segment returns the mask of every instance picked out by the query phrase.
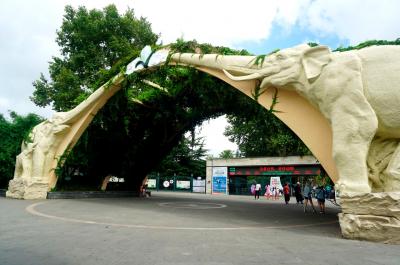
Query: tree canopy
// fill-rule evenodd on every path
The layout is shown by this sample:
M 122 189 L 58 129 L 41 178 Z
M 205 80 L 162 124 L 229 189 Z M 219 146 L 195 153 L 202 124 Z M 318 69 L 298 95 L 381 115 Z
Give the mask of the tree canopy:
M 233 151 L 228 149 L 225 150 L 224 149 L 221 153 L 220 151 L 219 158 L 226 159 L 234 158 L 235 156 Z
M 153 171 L 155 173 L 162 176 L 171 176 L 175 175 L 184 176 L 193 176 L 197 177 L 201 176 L 205 176 L 206 165 L 204 158 L 206 155 L 207 150 L 204 147 L 204 139 L 200 137 L 201 138 L 196 138 L 194 133 L 189 136 L 186 136 L 180 141 L 178 145 L 174 147 L 171 151 Z
M 245 157 L 274 156 L 302 155 L 312 154 L 311 153 L 301 140 L 283 123 L 269 111 L 259 105 L 253 104 L 249 104 L 245 112 L 229 115 L 227 117 L 229 125 L 227 127 L 224 134 L 231 141 L 236 143 L 240 152 L 240 156 Z
M 217 117 L 223 114 L 251 116 L 257 120 L 260 109 L 256 102 L 245 96 L 222 81 L 190 67 L 164 65 L 153 71 L 133 74 L 127 77 L 121 90 L 109 100 L 105 106 L 96 116 L 76 146 L 62 157 L 56 172 L 59 178 L 57 186 L 64 189 L 75 182 L 88 186 L 99 185 L 105 176 L 114 175 L 125 178 L 127 187 L 137 189 L 143 178 L 150 172 L 164 167 L 169 163 L 162 163 L 163 159 L 169 155 L 174 155 L 175 161 L 182 165 L 186 163 L 184 159 L 176 159 L 177 154 L 171 154 L 171 150 L 181 141 L 185 142 L 184 133 L 192 130 L 204 120 Z M 62 56 L 53 58 L 49 65 L 50 80 L 46 80 L 43 74 L 34 82 L 35 90 L 32 99 L 39 106 L 52 105 L 55 110 L 64 111 L 74 107 L 102 84 L 124 69 L 125 65 L 138 55 L 141 49 L 146 45 L 151 45 L 156 48 L 157 35 L 152 33 L 150 25 L 144 18 L 135 18 L 133 10 L 129 10 L 121 17 L 114 6 L 110 5 L 102 10 L 87 10 L 83 7 L 76 9 L 66 6 L 63 24 L 57 34 L 57 42 L 60 47 Z M 228 55 L 249 55 L 245 50 L 239 51 L 224 47 L 216 47 L 191 41 L 179 40 L 169 47 L 174 52 L 214 53 Z M 164 88 L 163 91 L 142 80 L 151 81 Z M 182 148 L 178 151 L 191 157 L 190 150 Z M 270 120 L 262 120 L 266 124 L 267 128 Z M 249 113 L 248 109 L 258 109 Z M 285 131 L 283 126 L 279 132 Z M 287 143 L 282 139 L 280 143 Z
M 65 14 L 61 28 L 57 32 L 56 41 L 60 48 L 61 57 L 54 57 L 49 64 L 50 80 L 47 80 L 43 74 L 33 83 L 35 90 L 31 99 L 38 106 L 52 105 L 55 111 L 66 111 L 76 106 L 99 86 L 99 82 L 104 76 L 106 72 L 122 58 L 136 56 L 138 51 L 146 45 L 154 45 L 158 39 L 158 35 L 152 32 L 150 23 L 144 18 L 136 18 L 132 9 L 128 9 L 122 16 L 114 5 L 110 5 L 101 10 L 94 9 L 88 10 L 84 7 L 74 8 L 70 6 L 65 6 Z

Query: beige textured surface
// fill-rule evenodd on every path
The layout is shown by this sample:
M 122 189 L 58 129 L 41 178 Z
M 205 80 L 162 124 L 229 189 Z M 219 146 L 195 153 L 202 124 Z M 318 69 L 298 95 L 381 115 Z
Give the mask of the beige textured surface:
M 55 113 L 53 117 L 35 126 L 30 135 L 32 143 L 22 144 L 21 149 L 21 153 L 17 156 L 14 177 L 10 182 L 8 190 L 6 194 L 7 197 L 23 199 L 45 199 L 48 191 L 55 186 L 57 180 L 54 171 L 60 158 L 67 148 L 72 148 L 78 140 L 81 135 L 90 123 L 97 112 L 107 101 L 113 95 L 120 89 L 119 85 L 123 79 L 123 75 L 118 75 L 112 80 L 112 84 L 105 85 L 100 88 L 75 108 L 68 112 Z
M 342 213 L 338 215 L 343 236 L 352 239 L 357 239 L 374 241 L 387 243 L 400 244 L 400 192 L 383 192 L 381 193 L 355 194 L 348 194 L 341 197 Z
M 296 92 L 283 89 L 279 89 L 278 94 L 279 98 L 279 102 L 274 108 L 280 112 L 273 113 L 276 116 L 298 135 L 301 140 L 305 143 L 322 165 L 332 180 L 336 183 L 338 175 L 336 167 L 332 155 L 332 132 L 329 124 L 325 117 L 313 106 Z M 219 78 L 230 84 L 251 98 L 256 83 L 254 80 L 248 81 L 235 81 L 230 79 L 221 71 L 199 67 L 197 67 L 201 70 Z M 268 90 L 259 97 L 258 102 L 268 110 L 272 103 L 274 90 Z
M 349 239 L 366 240 L 370 241 L 394 244 L 400 244 L 400 220 L 396 218 L 384 216 L 368 215 L 359 215 L 340 213 L 339 216 L 339 220 L 343 236 Z
M 382 192 L 378 193 L 351 194 L 342 195 L 340 198 L 342 210 L 344 213 L 353 214 L 358 214 L 362 215 L 367 214 L 372 214 L 382 216 L 387 216 L 394 217 L 400 219 L 400 192 Z
M 97 113 L 107 102 L 121 87 L 121 83 L 125 79 L 125 75 L 143 69 L 142 65 L 136 65 L 138 61 L 146 62 L 151 52 L 150 47 L 146 46 L 142 51 L 139 58 L 137 58 L 127 66 L 127 73 L 120 73 L 113 78 L 94 92 L 85 100 L 73 109 L 67 112 L 59 112 L 54 114 L 53 117 L 45 121 L 34 127 L 30 135 L 32 143 L 22 143 L 21 152 L 16 158 L 16 165 L 14 177 L 9 183 L 9 187 L 6 196 L 11 198 L 26 199 L 45 199 L 48 191 L 55 187 L 57 180 L 54 169 L 56 168 L 59 160 L 66 150 L 70 149 L 74 146 Z M 148 66 L 156 66 L 165 61 L 169 52 L 165 50 L 160 50 L 153 54 L 149 61 Z

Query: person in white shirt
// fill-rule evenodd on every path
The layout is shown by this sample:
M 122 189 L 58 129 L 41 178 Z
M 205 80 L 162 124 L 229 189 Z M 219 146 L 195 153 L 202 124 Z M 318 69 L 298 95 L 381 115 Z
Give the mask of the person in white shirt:
M 259 199 L 259 197 L 261 190 L 261 184 L 257 183 L 255 187 L 255 199 Z

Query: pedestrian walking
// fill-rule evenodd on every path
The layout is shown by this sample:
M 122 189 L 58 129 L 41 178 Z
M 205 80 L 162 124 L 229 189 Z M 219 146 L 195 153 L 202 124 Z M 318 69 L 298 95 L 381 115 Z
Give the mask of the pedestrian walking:
M 255 189 L 256 185 L 254 182 L 251 186 L 250 190 L 252 195 L 255 195 Z
M 256 200 L 260 199 L 259 198 L 259 197 L 261 190 L 261 184 L 259 183 L 258 182 L 255 186 L 255 195 L 254 195 Z
M 272 193 L 274 200 L 278 200 L 279 198 L 279 190 L 277 186 L 276 188 L 276 185 L 272 187 Z
M 326 192 L 323 185 L 321 185 L 317 187 L 316 192 L 316 196 L 319 206 L 320 210 L 320 213 L 323 214 L 325 213 L 325 202 Z
M 332 200 L 334 204 L 337 205 L 336 198 L 335 189 L 333 185 L 332 187 L 329 194 L 329 199 L 332 203 Z
M 288 183 L 287 182 L 283 188 L 283 192 L 285 200 L 285 204 L 288 204 L 290 200 L 290 188 Z
M 312 187 L 313 183 L 311 181 L 307 181 L 303 192 L 305 201 L 304 206 L 304 212 L 307 212 L 307 206 L 309 202 L 311 206 L 314 213 L 316 213 L 315 207 L 314 207 L 312 199 Z
M 266 192 L 265 193 L 265 197 L 269 200 L 271 197 L 271 189 L 269 184 L 268 183 L 265 187 Z
M 294 188 L 295 195 L 297 204 L 301 203 L 302 205 L 303 203 L 303 196 L 301 192 L 301 189 L 300 182 L 297 182 L 296 186 Z

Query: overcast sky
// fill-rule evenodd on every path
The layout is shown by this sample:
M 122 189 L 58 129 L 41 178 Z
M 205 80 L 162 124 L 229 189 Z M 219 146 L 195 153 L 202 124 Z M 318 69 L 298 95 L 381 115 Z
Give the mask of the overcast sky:
M 160 33 L 164 45 L 181 37 L 187 40 L 194 39 L 203 42 L 235 48 L 243 48 L 255 54 L 265 54 L 277 48 L 284 48 L 310 41 L 327 45 L 333 48 L 355 44 L 370 39 L 382 39 L 393 40 L 400 37 L 400 1 L 394 0 L 269 0 L 249 0 L 245 1 L 223 0 L 180 1 L 176 0 L 161 1 L 149 0 L 122 0 L 116 1 L 96 0 L 92 1 L 70 0 L 37 0 L 33 1 L 11 0 L 0 0 L 0 113 L 7 114 L 9 109 L 21 114 L 33 112 L 46 117 L 51 115 L 51 110 L 36 107 L 29 99 L 33 91 L 32 83 L 42 72 L 47 75 L 48 64 L 52 56 L 58 56 L 58 48 L 55 42 L 56 30 L 61 26 L 64 10 L 64 6 L 68 4 L 76 7 L 83 5 L 89 8 L 101 8 L 113 2 L 122 14 L 128 7 L 134 9 L 137 16 L 146 17 L 151 24 L 154 32 Z M 226 122 L 223 118 L 216 121 L 206 122 L 207 126 L 202 131 L 207 138 L 207 147 L 215 155 L 225 149 L 236 149 L 235 145 L 230 143 L 222 135 Z

